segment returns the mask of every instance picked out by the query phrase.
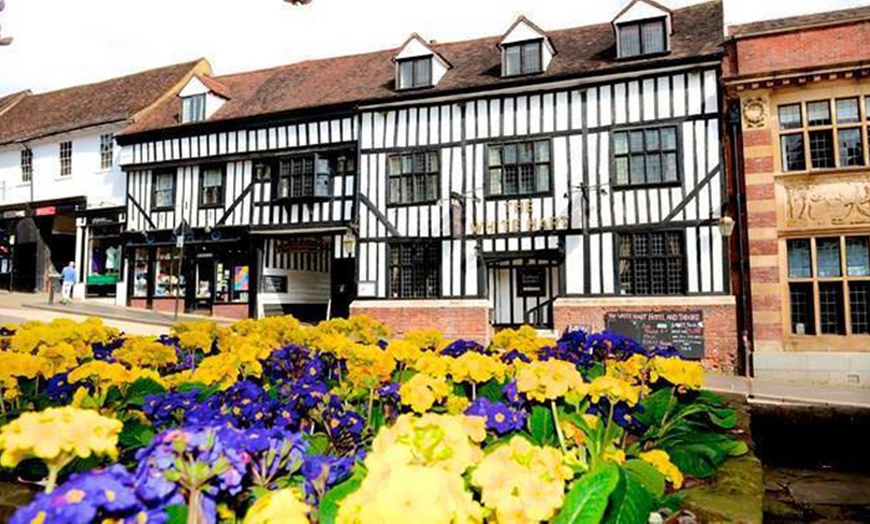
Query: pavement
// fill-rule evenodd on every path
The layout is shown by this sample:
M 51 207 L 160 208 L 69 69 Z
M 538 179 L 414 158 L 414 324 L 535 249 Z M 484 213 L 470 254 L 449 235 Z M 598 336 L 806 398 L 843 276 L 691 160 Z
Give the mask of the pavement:
M 157 315 L 151 315 L 151 322 L 146 322 L 145 318 L 127 314 L 128 308 L 122 308 L 102 303 L 87 304 L 74 302 L 67 307 L 59 304 L 49 305 L 45 294 L 10 293 L 0 291 L 0 324 L 15 324 L 30 321 L 49 322 L 56 318 L 66 318 L 80 322 L 94 316 L 102 318 L 107 325 L 133 335 L 157 335 L 169 333 L 169 326 L 173 323 L 171 317 L 158 322 Z
M 750 403 L 772 403 L 854 407 L 859 408 L 870 408 L 870 388 L 854 386 L 819 384 L 741 377 L 712 373 L 708 373 L 706 377 L 705 389 L 718 393 L 735 394 L 745 396 Z

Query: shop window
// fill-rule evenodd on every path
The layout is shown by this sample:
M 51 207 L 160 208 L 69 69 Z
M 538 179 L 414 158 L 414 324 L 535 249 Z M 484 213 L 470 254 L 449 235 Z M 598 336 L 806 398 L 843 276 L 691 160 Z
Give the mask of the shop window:
M 679 184 L 677 127 L 673 126 L 656 128 L 635 129 L 613 133 L 612 155 L 615 175 L 615 185 L 622 187 L 649 186 Z
M 120 273 L 122 253 L 120 242 L 120 228 L 116 228 L 118 234 L 110 237 L 102 237 L 92 236 L 89 240 L 89 264 L 86 281 L 87 285 L 113 285 L 120 280 Z
M 178 274 L 178 259 L 175 255 L 176 248 L 167 247 L 162 248 L 157 248 L 154 269 L 154 297 L 158 298 L 165 297 L 184 297 L 186 284 L 185 279 L 183 274 Z
M 220 207 L 224 205 L 225 178 L 223 167 L 217 166 L 205 167 L 201 169 L 200 176 L 200 207 Z
M 547 193 L 551 192 L 551 145 L 549 140 L 539 140 L 488 146 L 488 173 L 487 196 L 524 196 Z
M 685 283 L 684 272 L 686 265 L 686 256 L 684 248 L 684 234 L 680 232 L 646 232 L 619 235 L 618 244 L 618 264 L 620 291 L 622 295 L 680 295 L 685 293 Z
M 389 187 L 389 205 L 409 204 L 433 203 L 438 200 L 439 188 L 439 153 L 435 151 L 423 151 L 418 152 L 390 155 L 388 165 Z
M 140 298 L 145 298 L 148 296 L 149 268 L 150 270 L 149 252 L 149 248 L 136 248 L 134 255 L 133 290 L 133 297 Z
M 250 283 L 250 267 L 245 264 L 238 264 L 230 262 L 216 262 L 215 267 L 215 302 L 220 303 L 244 303 L 249 301 Z
M 858 97 L 795 103 L 778 106 L 778 115 L 780 134 L 780 151 L 782 172 L 805 171 L 809 169 L 827 169 L 866 166 L 865 149 L 865 140 L 866 130 L 861 124 L 862 119 L 861 115 L 862 105 Z
M 161 172 L 154 175 L 153 198 L 153 210 L 164 210 L 171 209 L 175 204 L 175 172 Z
M 415 242 L 413 243 L 394 243 L 389 246 L 390 297 L 395 298 L 435 298 L 439 297 L 440 279 L 441 251 L 438 243 L 430 242 Z
M 788 280 L 788 289 L 791 332 L 796 335 L 841 335 L 870 334 L 870 237 L 859 236 L 799 239 L 787 240 Z

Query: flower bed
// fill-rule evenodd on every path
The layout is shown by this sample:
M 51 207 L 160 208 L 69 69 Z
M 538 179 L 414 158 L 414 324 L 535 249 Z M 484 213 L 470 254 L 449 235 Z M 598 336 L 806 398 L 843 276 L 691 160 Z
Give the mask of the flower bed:
M 446 341 L 437 331 L 419 331 L 391 340 L 384 327 L 363 316 L 305 327 L 289 316 L 218 326 L 212 323 L 180 324 L 162 338 L 126 337 L 94 319 L 78 324 L 68 321 L 0 328 L 0 406 L 4 423 L 0 435 L 0 462 L 7 477 L 41 483 L 43 492 L 14 515 L 12 523 L 101 522 L 390 523 L 414 518 L 414 522 L 644 522 L 679 513 L 685 479 L 711 478 L 727 457 L 746 454 L 746 445 L 724 433 L 735 424 L 735 414 L 711 394 L 699 391 L 704 375 L 700 365 L 683 359 L 675 349 L 645 349 L 630 339 L 611 333 L 567 332 L 558 342 L 539 338 L 531 328 L 498 332 L 489 348 L 466 340 Z

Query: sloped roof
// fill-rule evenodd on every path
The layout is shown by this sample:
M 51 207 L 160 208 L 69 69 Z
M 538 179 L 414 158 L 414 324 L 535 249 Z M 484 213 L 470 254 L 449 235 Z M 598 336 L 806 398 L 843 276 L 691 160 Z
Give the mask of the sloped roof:
M 393 49 L 357 55 L 309 61 L 263 70 L 213 77 L 229 90 L 230 98 L 207 122 L 181 124 L 179 118 L 180 105 L 175 101 L 166 101 L 122 132 L 127 143 L 130 135 L 189 126 L 207 126 L 211 124 L 268 115 L 284 115 L 321 108 L 351 107 L 355 104 L 385 102 L 512 86 L 544 81 L 634 70 L 719 55 L 723 39 L 722 4 L 717 0 L 673 10 L 672 52 L 665 56 L 628 60 L 616 60 L 616 44 L 612 25 L 608 23 L 546 32 L 558 52 L 544 73 L 529 77 L 503 78 L 501 72 L 500 36 L 451 43 L 431 44 L 431 48 L 453 66 L 435 87 L 407 92 L 395 90 L 395 66 L 391 59 L 399 50 Z
M 138 114 L 157 103 L 174 89 L 182 87 L 184 81 L 196 71 L 207 73 L 211 69 L 206 60 L 199 60 L 158 68 L 100 82 L 43 93 L 26 95 L 0 117 L 0 145 L 20 141 L 32 140 L 40 137 L 107 123 L 132 120 Z
M 834 25 L 870 19 L 870 5 L 861 7 L 804 15 L 754 22 L 745 24 L 730 26 L 728 31 L 731 36 L 738 37 L 746 37 L 758 34 L 796 30 L 815 26 Z
M 0 97 L 0 115 L 1 115 L 8 110 L 26 96 L 31 94 L 29 90 L 25 90 Z

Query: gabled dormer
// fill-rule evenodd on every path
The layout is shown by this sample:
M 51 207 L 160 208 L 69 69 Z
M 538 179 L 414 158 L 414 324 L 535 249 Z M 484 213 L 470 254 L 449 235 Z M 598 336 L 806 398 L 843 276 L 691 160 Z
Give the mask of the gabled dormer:
M 543 31 L 524 16 L 520 16 L 503 36 L 499 43 L 502 55 L 502 76 L 506 77 L 542 73 L 546 71 L 555 53 L 551 41 Z
M 430 46 L 422 37 L 415 33 L 402 45 L 399 52 L 393 59 L 396 65 L 396 90 L 403 90 L 435 87 L 451 66 L 450 64 L 436 52 Z
M 667 54 L 671 49 L 670 37 L 672 33 L 672 13 L 670 9 L 652 0 L 633 0 L 612 20 L 617 46 L 617 58 L 622 59 L 628 59 Z
M 187 123 L 199 122 L 206 120 L 216 113 L 229 97 L 229 93 L 227 88 L 215 80 L 206 76 L 196 75 L 190 79 L 185 87 L 179 92 L 180 106 L 180 123 Z

